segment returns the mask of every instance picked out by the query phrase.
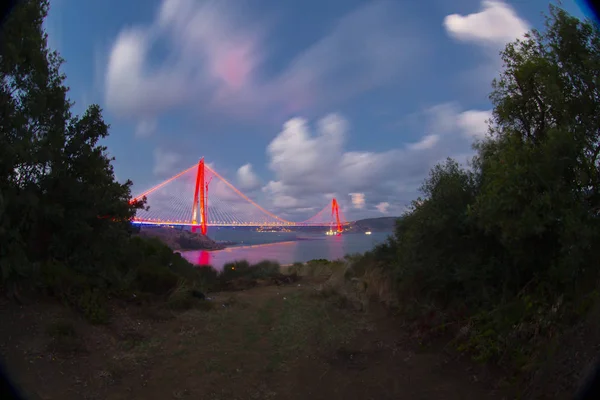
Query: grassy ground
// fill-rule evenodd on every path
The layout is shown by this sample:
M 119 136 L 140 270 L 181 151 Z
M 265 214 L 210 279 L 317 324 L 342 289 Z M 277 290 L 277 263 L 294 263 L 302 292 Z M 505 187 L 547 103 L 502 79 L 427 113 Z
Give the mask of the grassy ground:
M 15 379 L 32 399 L 261 399 L 460 399 L 503 398 L 490 388 L 480 370 L 466 362 L 453 360 L 444 352 L 418 348 L 402 329 L 402 324 L 376 307 L 370 307 L 368 312 L 360 311 L 327 292 L 326 276 L 313 270 L 297 282 L 284 286 L 268 285 L 237 292 L 213 293 L 209 302 L 185 311 L 172 311 L 164 307 L 125 305 L 115 306 L 111 323 L 101 326 L 90 325 L 59 304 L 37 303 L 25 307 L 6 302 L 0 305 L 0 333 L 1 353 Z

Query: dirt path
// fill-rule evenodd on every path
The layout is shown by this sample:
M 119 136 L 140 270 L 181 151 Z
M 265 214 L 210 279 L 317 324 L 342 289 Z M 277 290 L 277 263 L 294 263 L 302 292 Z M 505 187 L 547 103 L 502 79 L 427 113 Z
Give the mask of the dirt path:
M 121 311 L 109 326 L 90 326 L 59 306 L 41 305 L 19 307 L 6 303 L 0 305 L 0 339 L 2 356 L 15 378 L 27 391 L 31 398 L 50 399 L 293 399 L 492 399 L 501 398 L 473 375 L 468 364 L 448 360 L 443 354 L 418 351 L 399 328 L 399 323 L 373 310 L 367 313 L 354 313 L 337 305 L 335 299 L 319 296 L 313 284 L 303 282 L 298 286 L 257 288 L 243 292 L 217 294 L 212 301 L 217 307 L 209 311 L 196 309 L 175 314 L 163 311 L 132 308 Z

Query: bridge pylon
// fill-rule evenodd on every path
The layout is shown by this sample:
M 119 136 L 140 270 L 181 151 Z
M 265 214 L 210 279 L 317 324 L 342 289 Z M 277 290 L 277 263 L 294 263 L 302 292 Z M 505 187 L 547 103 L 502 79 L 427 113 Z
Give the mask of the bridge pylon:
M 192 231 L 195 232 L 199 224 L 203 235 L 206 235 L 207 231 L 207 220 L 206 216 L 207 206 L 207 192 L 208 186 L 205 182 L 205 173 L 204 156 L 199 160 L 198 165 L 194 195 L 192 213 Z M 198 224 L 198 214 L 200 219 Z
M 340 233 L 343 231 L 342 226 L 339 215 L 339 206 L 337 201 L 336 198 L 333 198 L 332 203 L 332 212 L 331 210 L 332 216 L 332 220 L 335 216 L 336 228 L 337 232 Z

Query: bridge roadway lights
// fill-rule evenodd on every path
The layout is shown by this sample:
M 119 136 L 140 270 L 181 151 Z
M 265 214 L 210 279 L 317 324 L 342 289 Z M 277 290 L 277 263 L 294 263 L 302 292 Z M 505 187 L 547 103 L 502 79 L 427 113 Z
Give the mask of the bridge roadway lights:
M 140 195 L 135 197 L 132 201 L 133 202 L 140 198 L 146 197 L 154 191 L 164 186 L 170 182 L 197 167 L 195 190 L 194 191 L 191 222 L 182 222 L 181 220 L 171 221 L 165 221 L 156 219 L 140 220 L 134 220 L 135 223 L 146 223 L 156 225 L 180 225 L 191 226 L 194 231 L 200 226 L 203 235 L 207 233 L 207 226 L 287 226 L 291 227 L 310 226 L 330 226 L 335 223 L 337 232 L 343 232 L 342 226 L 346 224 L 340 220 L 340 213 L 338 201 L 333 197 L 331 204 L 331 223 L 323 223 L 301 222 L 286 221 L 264 209 L 238 190 L 215 171 L 205 165 L 203 156 L 197 164 L 183 171 L 148 190 Z M 264 213 L 281 222 L 268 224 L 253 222 L 240 223 L 236 222 L 228 224 L 222 223 L 212 224 L 208 222 L 207 214 L 208 206 L 208 184 L 211 182 L 205 182 L 205 171 L 206 167 L 214 175 L 236 192 L 244 199 L 256 207 Z M 318 216 L 328 208 L 326 207 L 310 219 L 313 219 Z

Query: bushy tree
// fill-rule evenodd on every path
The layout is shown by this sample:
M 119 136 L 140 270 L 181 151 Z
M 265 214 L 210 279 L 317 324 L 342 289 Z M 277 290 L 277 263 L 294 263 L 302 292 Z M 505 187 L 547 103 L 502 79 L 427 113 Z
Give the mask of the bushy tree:
M 452 160 L 434 167 L 422 188 L 423 197 L 413 202 L 411 210 L 398 221 L 395 242 L 398 257 L 389 264 L 394 265 L 401 293 L 445 305 L 459 301 L 471 306 L 495 305 L 512 301 L 527 288 L 549 298 L 575 295 L 584 285 L 594 286 L 598 273 L 598 243 L 600 239 L 599 209 L 600 203 L 600 31 L 596 23 L 576 19 L 557 7 L 551 6 L 544 33 L 533 29 L 524 39 L 508 44 L 502 54 L 505 69 L 494 82 L 491 97 L 494 107 L 489 136 L 475 146 L 477 153 L 470 170 L 462 169 Z
M 473 173 L 460 167 L 456 161 L 448 159 L 445 163 L 435 166 L 421 188 L 424 197 L 413 202 L 411 210 L 398 221 L 396 232 L 398 251 L 398 278 L 404 291 L 409 289 L 415 295 L 446 304 L 458 298 L 467 301 L 483 299 L 481 284 L 485 282 L 484 267 L 485 238 L 470 219 L 468 212 L 477 194 L 477 180 Z
M 129 234 L 129 222 L 141 202 L 129 203 L 131 181 L 121 184 L 115 181 L 110 158 L 99 141 L 108 135 L 108 128 L 97 105 L 91 105 L 82 117 L 72 115 L 64 76 L 60 71 L 62 60 L 57 53 L 49 50 L 42 24 L 48 12 L 48 2 L 44 0 L 28 0 L 20 2 L 6 21 L 1 31 L 0 76 L 0 244 L 0 259 L 3 281 L 17 280 L 24 275 L 31 277 L 46 265 L 59 263 L 71 270 L 95 279 L 98 284 L 105 284 L 120 273 L 117 267 Z
M 481 227 L 500 241 L 510 256 L 505 268 L 510 271 L 510 286 L 516 290 L 531 279 L 552 279 L 554 283 L 572 284 L 593 260 L 592 247 L 598 239 L 597 213 L 600 189 L 599 180 L 600 124 L 600 32 L 596 24 L 578 20 L 557 7 L 551 6 L 544 33 L 534 30 L 525 39 L 508 45 L 502 55 L 506 67 L 500 78 L 494 81 L 491 98 L 495 106 L 491 139 L 480 144 L 476 165 L 482 178 L 481 190 L 474 210 Z

